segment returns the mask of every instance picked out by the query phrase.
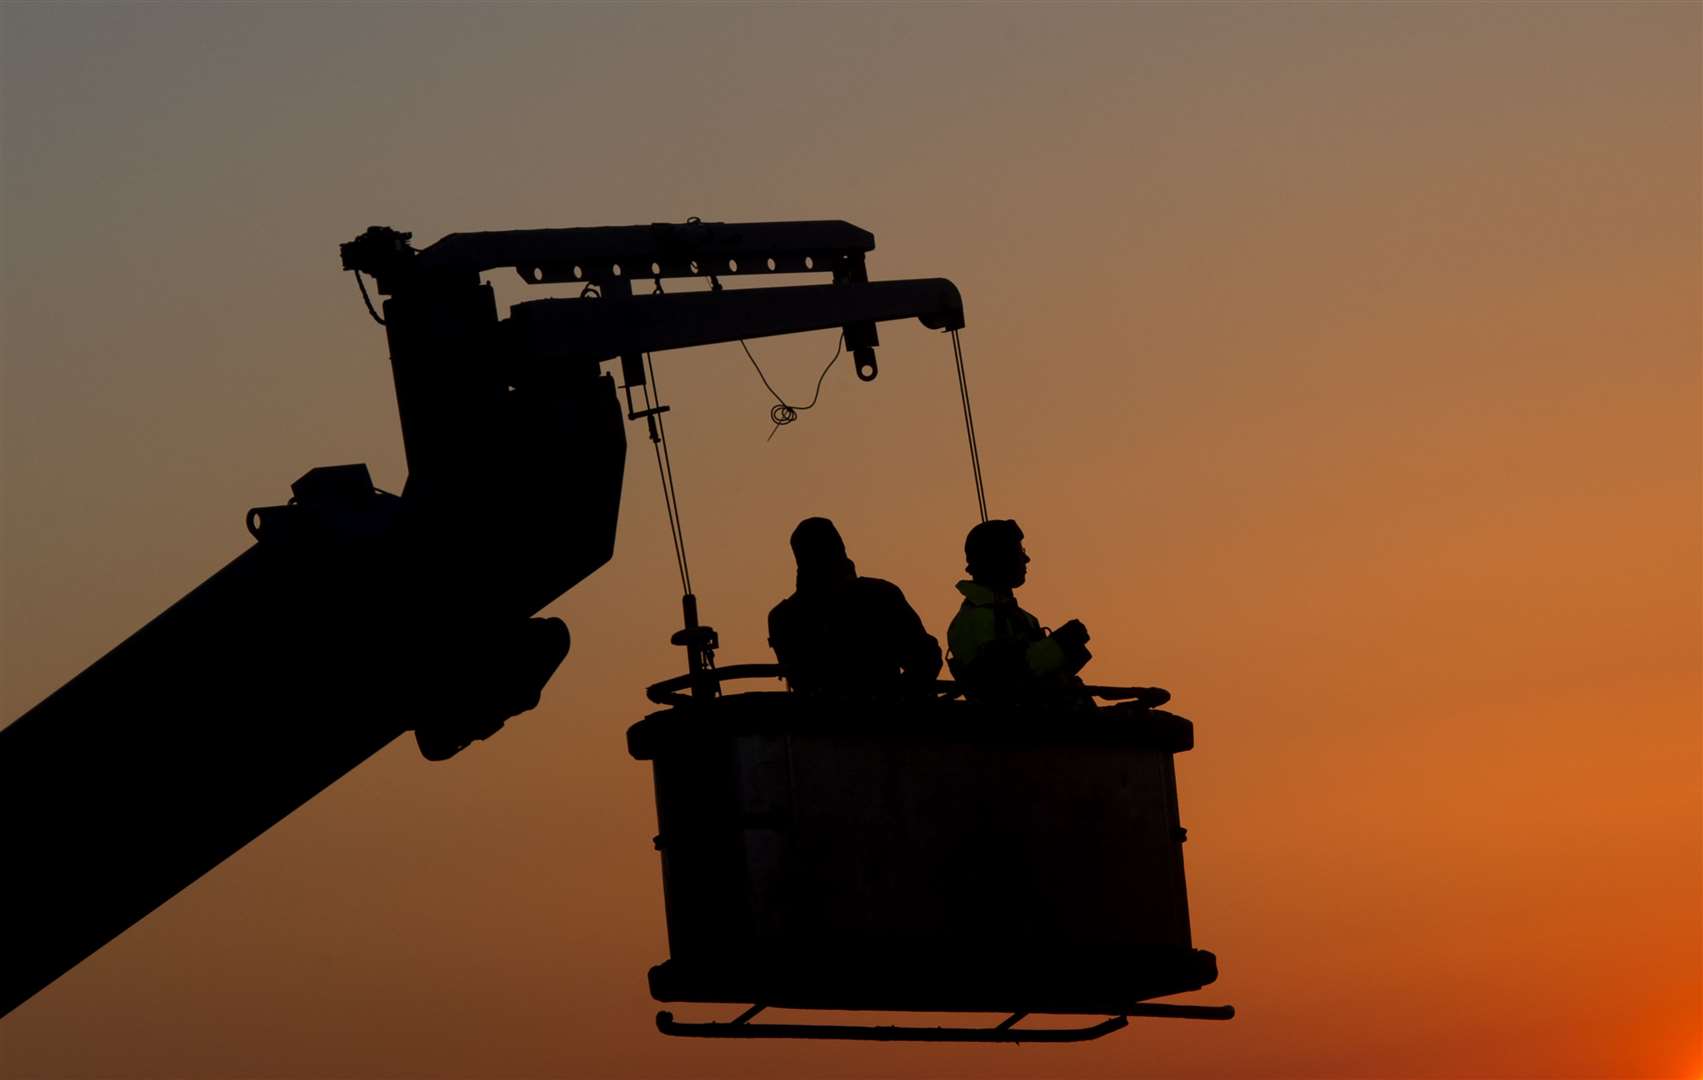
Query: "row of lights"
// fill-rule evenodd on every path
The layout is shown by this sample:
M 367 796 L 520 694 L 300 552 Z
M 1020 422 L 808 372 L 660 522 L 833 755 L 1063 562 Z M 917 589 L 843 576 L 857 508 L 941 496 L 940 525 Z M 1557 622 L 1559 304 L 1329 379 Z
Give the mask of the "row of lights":
M 543 267 L 533 267 L 532 278 L 534 282 L 541 282 L 545 276 Z M 729 258 L 726 264 L 727 273 L 737 273 L 739 267 L 738 260 Z M 694 261 L 689 265 L 693 274 L 712 272 L 702 268 L 698 262 Z M 809 271 L 814 269 L 814 258 L 806 255 L 803 261 L 804 270 Z M 576 280 L 585 278 L 582 266 L 576 264 L 573 268 L 573 275 Z M 659 276 L 662 272 L 661 265 L 653 261 L 650 265 L 651 276 Z M 613 263 L 611 267 L 612 276 L 619 277 L 624 273 L 620 263 Z M 777 262 L 773 257 L 766 259 L 766 267 L 770 272 L 777 270 Z

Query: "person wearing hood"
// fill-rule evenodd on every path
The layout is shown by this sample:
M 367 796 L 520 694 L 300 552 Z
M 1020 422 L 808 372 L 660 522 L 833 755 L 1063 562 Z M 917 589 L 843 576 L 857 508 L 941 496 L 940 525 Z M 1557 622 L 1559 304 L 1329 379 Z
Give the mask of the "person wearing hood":
M 1012 591 L 1025 583 L 1029 558 L 1023 546 L 1023 533 L 1015 520 L 997 519 L 978 523 L 965 538 L 968 579 L 956 584 L 964 600 L 948 631 L 949 665 L 967 700 L 977 703 L 1062 703 L 1091 706 L 1092 701 L 1077 674 L 1092 656 L 1085 646 L 1090 637 L 1084 625 L 1074 618 L 1049 634 L 1036 617 L 1018 606 Z
M 882 579 L 859 576 L 836 527 L 828 518 L 810 517 L 800 522 L 789 539 L 797 564 L 797 590 L 774 607 L 769 614 L 769 640 L 791 690 L 807 695 L 867 699 L 889 699 L 930 696 L 942 665 L 941 648 L 897 586 Z

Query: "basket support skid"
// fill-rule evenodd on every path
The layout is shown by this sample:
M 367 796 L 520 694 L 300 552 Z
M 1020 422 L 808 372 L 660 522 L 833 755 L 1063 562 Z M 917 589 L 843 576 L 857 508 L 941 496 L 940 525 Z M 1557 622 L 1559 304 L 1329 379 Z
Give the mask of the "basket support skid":
M 728 1022 L 680 1022 L 669 1010 L 657 1013 L 656 1026 L 663 1035 L 682 1037 L 750 1039 L 790 1039 L 975 1043 L 1071 1043 L 1097 1039 L 1126 1027 L 1130 1016 L 1215 1020 L 1228 1020 L 1234 1017 L 1234 1007 L 1161 1004 L 1145 1004 L 1132 1007 L 1126 1014 L 1110 1017 L 1098 1023 L 1078 1028 L 1020 1029 L 1015 1026 L 1030 1013 L 1014 1012 L 993 1027 L 922 1027 L 918 1026 L 751 1023 L 767 1006 L 756 1003 Z

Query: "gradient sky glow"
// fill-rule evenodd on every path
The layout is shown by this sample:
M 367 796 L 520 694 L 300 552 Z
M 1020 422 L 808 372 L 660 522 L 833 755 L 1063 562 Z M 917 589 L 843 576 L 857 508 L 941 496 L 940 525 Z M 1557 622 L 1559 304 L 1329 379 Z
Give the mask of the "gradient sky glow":
M 649 773 L 623 747 L 647 683 L 676 671 L 677 593 L 651 458 L 634 442 L 615 561 L 550 608 L 574 629 L 574 649 L 537 709 L 445 765 L 399 741 L 0 1023 L 4 1076 L 1121 1077 L 1698 1077 L 1703 996 L 1703 8 L 1696 4 L 1346 5 L 6 5 L 0 6 L 0 166 L 4 379 L 0 387 L 0 721 L 26 710 L 248 545 L 242 518 L 312 466 L 364 460 L 392 491 L 405 479 L 384 345 L 335 249 L 370 223 L 411 230 L 422 244 L 451 231 L 682 220 L 845 218 L 876 233 L 872 277 L 950 276 L 965 293 L 969 369 L 993 513 L 1022 520 L 1035 561 L 1023 600 L 1049 624 L 1079 616 L 1095 634 L 1093 678 L 1168 685 L 1199 740 L 1178 762 L 1195 935 L 1224 973 L 1198 1000 L 1239 1006 L 1229 1025 L 1147 1022 L 1089 1046 L 995 1048 L 671 1041 L 655 1034 L 643 973 L 666 955 Z M 897 581 L 938 634 L 955 608 L 962 535 L 976 515 L 947 342 L 914 324 L 882 329 L 881 378 L 868 387 L 836 368 L 816 409 L 768 441 L 767 398 L 736 346 L 657 356 L 698 592 L 730 663 L 766 659 L 762 615 L 792 584 L 786 533 L 805 514 L 834 516 L 862 570 Z M 834 340 L 819 334 L 753 345 L 782 393 L 805 398 Z M 540 294 L 497 275 L 503 303 Z

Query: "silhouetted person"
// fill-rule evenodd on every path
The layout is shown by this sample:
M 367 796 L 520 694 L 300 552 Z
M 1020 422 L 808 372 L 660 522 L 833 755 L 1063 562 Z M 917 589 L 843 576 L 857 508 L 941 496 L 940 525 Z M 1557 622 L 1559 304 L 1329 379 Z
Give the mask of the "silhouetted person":
M 801 521 L 789 538 L 797 563 L 797 590 L 770 610 L 769 640 L 791 688 L 801 694 L 872 699 L 930 695 L 942 665 L 941 649 L 897 586 L 885 580 L 858 576 L 835 525 L 827 518 L 813 517 Z
M 968 701 L 1006 703 L 1054 702 L 1092 707 L 1092 700 L 1076 675 L 1091 657 L 1085 646 L 1090 637 L 1082 623 L 1073 619 L 1049 634 L 1016 602 L 1012 591 L 1024 583 L 1029 558 L 1022 545 L 1023 533 L 1014 520 L 998 519 L 977 524 L 966 537 L 965 552 L 970 579 L 956 584 L 964 600 L 948 631 L 951 670 Z

